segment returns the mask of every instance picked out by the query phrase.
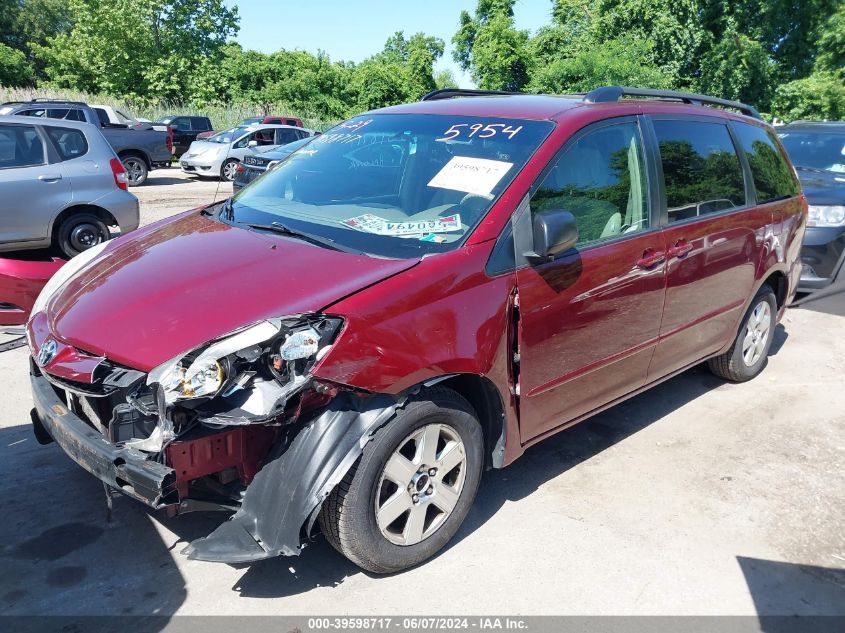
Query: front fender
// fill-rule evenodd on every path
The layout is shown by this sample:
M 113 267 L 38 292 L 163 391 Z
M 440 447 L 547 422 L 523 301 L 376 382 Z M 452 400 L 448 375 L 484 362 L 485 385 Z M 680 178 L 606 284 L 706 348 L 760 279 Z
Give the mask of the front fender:
M 386 423 L 403 404 L 403 399 L 380 394 L 366 395 L 342 391 L 331 403 L 303 426 L 289 443 L 284 443 L 277 448 L 246 490 L 241 508 L 229 519 L 208 536 L 193 541 L 182 551 L 191 559 L 230 563 L 242 563 L 284 555 L 298 555 L 301 551 L 303 526 L 309 533 L 323 501 L 351 468 L 376 430 Z

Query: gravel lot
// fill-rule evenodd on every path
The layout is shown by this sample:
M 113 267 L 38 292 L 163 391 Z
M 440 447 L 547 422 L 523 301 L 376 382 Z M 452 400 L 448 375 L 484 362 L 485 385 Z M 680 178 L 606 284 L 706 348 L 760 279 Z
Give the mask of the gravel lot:
M 0 608 L 7 614 L 613 614 L 845 614 L 845 388 L 845 319 L 835 314 L 842 304 L 790 310 L 778 331 L 769 365 L 758 379 L 743 385 L 726 384 L 697 368 L 533 448 L 511 468 L 486 474 L 474 509 L 455 541 L 431 563 L 385 579 L 363 573 L 340 557 L 320 537 L 298 558 L 281 558 L 239 568 L 187 560 L 178 553 L 187 541 L 209 532 L 221 518 L 209 513 L 167 519 L 126 498 L 116 499 L 114 520 L 107 524 L 103 488 L 54 446 L 37 445 L 29 427 L 30 400 L 24 347 L 0 354 L 0 492 L 5 519 L 0 526 Z M 213 199 L 219 183 L 194 181 L 172 169 L 155 171 L 147 185 L 138 189 L 144 224 Z M 232 186 L 221 183 L 217 198 L 229 195 Z

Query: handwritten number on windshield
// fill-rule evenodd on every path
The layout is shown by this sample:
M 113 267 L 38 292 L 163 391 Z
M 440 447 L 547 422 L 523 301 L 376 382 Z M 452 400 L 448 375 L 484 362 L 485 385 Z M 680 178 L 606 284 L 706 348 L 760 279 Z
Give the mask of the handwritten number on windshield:
M 435 139 L 438 141 L 447 141 L 456 139 L 463 136 L 468 139 L 475 136 L 482 139 L 493 137 L 498 134 L 506 136 L 511 139 L 521 131 L 524 126 L 519 126 L 515 128 L 503 123 L 499 123 L 485 124 L 481 123 L 471 124 L 461 123 L 463 124 L 455 124 L 445 131 L 443 137 Z

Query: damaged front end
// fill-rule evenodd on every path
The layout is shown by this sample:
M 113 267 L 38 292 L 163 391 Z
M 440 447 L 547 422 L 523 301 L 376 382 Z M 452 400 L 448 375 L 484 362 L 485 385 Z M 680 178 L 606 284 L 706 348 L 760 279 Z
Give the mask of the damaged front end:
M 166 508 L 170 514 L 201 509 L 235 510 L 235 515 L 207 537 L 191 543 L 185 552 L 192 558 L 234 563 L 299 552 L 322 502 L 360 454 L 370 434 L 392 415 L 399 401 L 389 396 L 365 394 L 312 378 L 312 369 L 329 351 L 344 324 L 341 318 L 314 314 L 261 321 L 165 362 L 147 374 L 120 367 L 46 339 L 32 347 L 38 361 L 30 363 L 34 400 L 33 423 L 39 442 L 56 441 L 72 459 L 108 485 L 155 508 Z M 69 378 L 68 367 L 95 367 L 84 381 Z M 56 361 L 41 362 L 48 347 Z

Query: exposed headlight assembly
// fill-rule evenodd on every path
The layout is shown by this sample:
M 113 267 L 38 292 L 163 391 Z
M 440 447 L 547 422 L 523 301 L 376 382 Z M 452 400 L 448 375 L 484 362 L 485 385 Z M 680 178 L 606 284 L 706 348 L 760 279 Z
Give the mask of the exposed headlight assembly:
M 813 227 L 834 227 L 845 226 L 845 206 L 841 205 L 809 205 L 808 226 Z
M 147 381 L 148 385 L 160 384 L 166 403 L 212 398 L 221 394 L 228 396 L 240 390 L 247 390 L 262 382 L 275 381 L 280 386 L 290 388 L 304 382 L 315 362 L 327 353 L 342 324 L 341 318 L 312 315 L 262 321 L 217 340 L 205 346 L 164 363 L 150 372 Z

